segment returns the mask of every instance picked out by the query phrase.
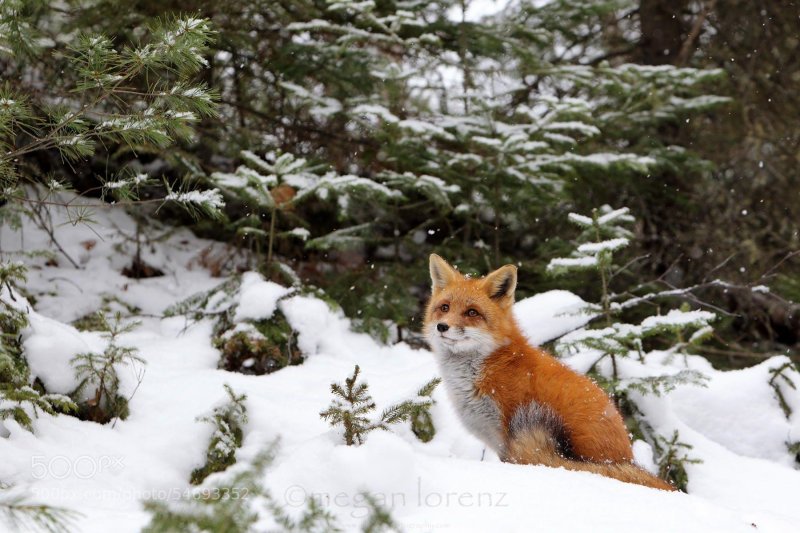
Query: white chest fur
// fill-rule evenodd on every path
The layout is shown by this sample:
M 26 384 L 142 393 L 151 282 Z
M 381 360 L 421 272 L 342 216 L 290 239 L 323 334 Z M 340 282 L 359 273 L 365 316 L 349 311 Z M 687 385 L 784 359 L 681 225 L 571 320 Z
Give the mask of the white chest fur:
M 437 358 L 444 383 L 450 398 L 462 422 L 468 430 L 480 439 L 497 453 L 502 456 L 503 446 L 501 412 L 492 398 L 478 393 L 475 387 L 475 382 L 480 373 L 485 357 L 478 354 L 462 353 L 453 354 L 437 351 Z

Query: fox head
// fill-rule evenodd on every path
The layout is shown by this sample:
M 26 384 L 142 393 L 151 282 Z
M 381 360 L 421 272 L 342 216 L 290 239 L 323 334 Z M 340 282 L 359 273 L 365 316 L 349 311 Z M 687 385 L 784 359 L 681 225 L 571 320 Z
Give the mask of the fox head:
M 424 332 L 434 351 L 441 355 L 473 354 L 485 356 L 509 342 L 515 327 L 512 311 L 517 280 L 517 268 L 512 265 L 506 265 L 481 278 L 470 278 L 462 275 L 437 254 L 431 254 L 430 259 L 430 271 L 432 283 L 432 293 L 426 312 Z

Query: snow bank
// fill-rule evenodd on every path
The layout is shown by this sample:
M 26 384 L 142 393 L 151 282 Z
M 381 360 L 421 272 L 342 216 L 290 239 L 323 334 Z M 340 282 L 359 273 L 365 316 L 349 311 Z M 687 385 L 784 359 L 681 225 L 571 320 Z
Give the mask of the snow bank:
M 278 300 L 291 292 L 291 290 L 275 283 L 264 280 L 260 274 L 253 272 L 248 272 L 243 275 L 240 291 L 240 297 L 234 320 L 238 322 L 247 319 L 258 320 L 270 318 L 277 307 Z
M 545 343 L 586 325 L 591 319 L 593 315 L 580 311 L 589 305 L 578 296 L 568 291 L 554 290 L 521 300 L 514 305 L 514 316 L 528 338 L 533 344 L 538 345 Z
M 49 392 L 64 394 L 71 393 L 78 384 L 70 361 L 76 354 L 102 351 L 102 347 L 91 346 L 89 338 L 82 335 L 73 327 L 43 316 L 35 312 L 31 312 L 29 316 L 29 326 L 23 334 L 23 346 L 33 379 L 40 378 Z

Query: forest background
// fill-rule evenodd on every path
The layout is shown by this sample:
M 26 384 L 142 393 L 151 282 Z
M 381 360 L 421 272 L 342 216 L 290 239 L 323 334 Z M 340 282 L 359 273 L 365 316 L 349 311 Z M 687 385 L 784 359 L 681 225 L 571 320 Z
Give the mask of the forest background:
M 2 224 L 14 224 L 21 216 L 46 217 L 48 208 L 66 207 L 74 223 L 92 223 L 86 204 L 58 205 L 57 192 L 70 189 L 103 208 L 112 202 L 143 222 L 134 238 L 138 250 L 164 235 L 144 220 L 191 228 L 197 235 L 230 244 L 209 250 L 203 261 L 219 275 L 255 268 L 272 280 L 321 288 L 361 329 L 386 342 L 417 342 L 421 311 L 428 290 L 427 255 L 435 251 L 469 273 L 481 273 L 509 262 L 521 266 L 519 298 L 554 288 L 570 289 L 588 301 L 668 290 L 691 307 L 711 309 L 719 315 L 713 340 L 693 349 L 724 369 L 748 366 L 779 352 L 797 360 L 800 325 L 798 161 L 800 154 L 800 112 L 794 89 L 800 81 L 798 20 L 800 7 L 796 2 L 568 0 L 499 3 L 491 16 L 477 17 L 468 1 L 232 0 L 228 2 L 79 0 L 55 2 L 12 0 L 0 6 L 0 164 Z M 569 253 L 579 233 L 566 216 L 573 212 L 588 215 L 603 207 L 628 208 L 635 219 L 629 246 L 615 258 L 622 266 L 600 285 L 593 271 L 555 278 L 546 268 L 552 259 Z M 137 252 L 127 270 L 131 278 L 158 274 Z M 72 262 L 53 242 L 53 262 Z M 659 298 L 646 313 L 658 313 Z

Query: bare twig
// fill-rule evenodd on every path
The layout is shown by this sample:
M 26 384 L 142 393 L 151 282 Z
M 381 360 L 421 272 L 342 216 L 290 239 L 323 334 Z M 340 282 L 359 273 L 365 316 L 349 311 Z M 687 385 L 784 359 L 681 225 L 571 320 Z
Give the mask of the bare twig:
M 703 278 L 703 282 L 707 281 L 713 273 L 721 269 L 737 255 L 737 253 L 733 253 L 720 263 L 709 271 Z
M 772 276 L 773 274 L 782 264 L 796 256 L 800 255 L 800 250 L 797 250 L 790 252 L 779 261 L 760 276 L 759 280 L 764 280 Z
M 691 55 L 691 49 L 701 33 L 703 25 L 707 19 L 708 15 L 712 12 L 716 5 L 716 0 L 709 0 L 704 7 L 695 20 L 691 30 L 685 41 L 683 43 L 676 59 L 676 66 L 684 66 L 688 61 Z
M 646 255 L 639 256 L 634 258 L 622 266 L 612 273 L 611 272 L 608 281 L 610 282 L 617 276 L 627 270 L 627 268 L 636 263 L 643 260 L 650 258 L 650 254 L 644 254 Z
M 29 212 L 34 223 L 48 235 L 51 242 L 68 261 L 77 269 L 81 268 L 78 263 L 71 258 L 71 257 L 61 245 L 55 237 L 54 230 L 51 223 L 47 220 L 45 218 L 41 211 L 42 202 L 37 203 L 33 201 L 34 207 Z M 39 194 L 37 190 L 37 196 Z

